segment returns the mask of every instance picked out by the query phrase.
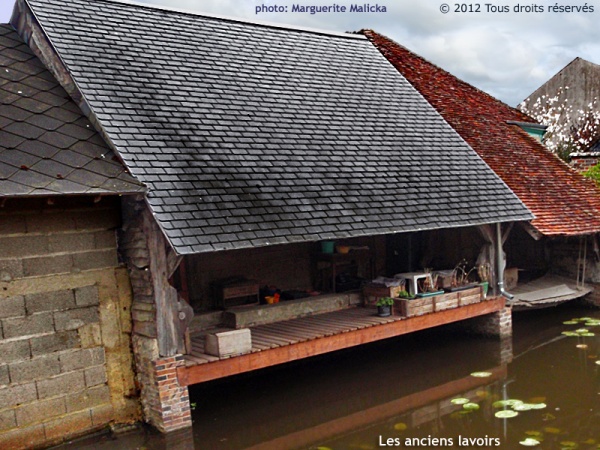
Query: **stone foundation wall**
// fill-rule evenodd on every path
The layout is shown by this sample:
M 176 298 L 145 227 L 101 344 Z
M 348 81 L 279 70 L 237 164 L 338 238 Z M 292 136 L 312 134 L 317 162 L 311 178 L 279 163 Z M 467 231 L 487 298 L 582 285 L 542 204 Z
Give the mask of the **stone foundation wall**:
M 47 445 L 103 427 L 112 422 L 129 422 L 139 419 L 139 407 L 136 399 L 130 344 L 131 322 L 130 318 L 131 290 L 126 271 L 118 266 L 115 231 L 119 223 L 118 209 L 113 205 L 90 207 L 93 203 L 90 198 L 86 206 L 77 209 L 45 207 L 44 203 L 21 201 L 18 208 L 8 205 L 0 211 L 0 448 L 18 449 Z

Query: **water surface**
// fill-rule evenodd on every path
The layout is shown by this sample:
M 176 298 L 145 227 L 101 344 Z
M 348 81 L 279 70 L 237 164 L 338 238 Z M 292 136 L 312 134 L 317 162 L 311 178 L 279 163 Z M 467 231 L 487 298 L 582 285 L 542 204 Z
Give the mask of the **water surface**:
M 365 450 L 381 448 L 414 448 L 406 444 L 421 444 L 420 448 L 487 448 L 518 449 L 526 438 L 539 440 L 538 449 L 600 449 L 600 364 L 600 327 L 586 327 L 599 336 L 566 337 L 562 331 L 581 329 L 584 325 L 563 325 L 566 320 L 585 317 L 600 319 L 600 311 L 566 306 L 514 315 L 514 338 L 507 342 L 467 335 L 451 327 L 444 327 L 290 364 L 190 387 L 190 398 L 195 405 L 192 430 L 165 437 L 147 428 L 118 437 L 102 436 L 65 445 L 60 449 L 168 449 L 227 450 L 298 449 Z M 498 419 L 494 413 L 511 407 L 494 407 L 494 401 L 515 398 L 526 403 L 545 404 L 545 408 L 518 412 L 518 416 L 508 419 Z M 455 398 L 467 398 L 480 408 L 468 413 L 450 401 Z M 473 372 L 489 372 L 488 377 L 473 377 Z

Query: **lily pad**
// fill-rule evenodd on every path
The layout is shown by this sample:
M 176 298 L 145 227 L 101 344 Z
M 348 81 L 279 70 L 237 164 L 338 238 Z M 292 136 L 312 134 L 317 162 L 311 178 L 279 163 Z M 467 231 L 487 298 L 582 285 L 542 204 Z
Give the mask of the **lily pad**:
M 597 360 L 595 363 L 595 364 L 600 365 L 600 360 Z
M 403 431 L 407 429 L 408 427 L 406 423 L 400 422 L 395 424 L 394 425 L 394 429 L 398 431 Z
M 554 427 L 545 427 L 543 431 L 549 434 L 560 434 L 561 432 L 562 431 L 558 428 Z
M 580 333 L 580 336 L 587 337 L 591 337 L 595 336 L 595 333 L 591 332 L 588 332 L 584 333 Z
M 563 324 L 566 325 L 576 325 L 580 322 L 575 320 L 574 320 L 570 320 L 568 321 L 564 321 Z
M 536 440 L 538 439 L 530 438 L 523 439 L 525 440 L 518 442 L 521 444 L 519 445 L 528 446 L 536 446 L 540 444 L 540 441 Z
M 583 349 L 589 348 L 588 347 L 588 345 L 586 344 L 580 344 L 576 345 L 576 348 Z
M 524 403 L 523 401 L 516 399 L 510 399 L 506 400 L 501 400 L 494 402 L 492 406 L 495 408 L 503 407 L 508 406 L 512 407 L 515 405 Z
M 537 410 L 546 408 L 548 406 L 545 403 L 541 402 L 539 403 L 532 404 L 532 409 Z
M 480 406 L 476 403 L 467 403 L 463 405 L 463 409 L 469 411 L 479 410 L 480 408 Z
M 468 403 L 471 401 L 467 398 L 455 398 L 451 400 L 451 403 L 455 405 L 463 405 Z
M 560 444 L 563 448 L 566 448 L 573 449 L 578 447 L 578 445 L 576 442 L 570 441 L 561 441 Z
M 585 328 L 581 328 L 574 331 L 579 334 L 590 332 L 589 331 L 589 330 Z
M 525 432 L 525 433 L 527 436 L 536 437 L 540 437 L 540 439 L 543 435 L 544 434 L 539 431 L 535 430 L 530 430 Z
M 535 409 L 535 405 L 527 403 L 520 403 L 522 404 L 517 404 L 513 406 L 512 405 L 513 410 L 518 411 L 526 411 L 530 410 Z
M 484 378 L 492 376 L 492 373 L 490 372 L 481 371 L 479 372 L 474 372 L 470 374 L 471 376 L 479 378 Z
M 569 331 L 564 331 L 560 334 L 566 335 L 564 336 L 575 337 L 579 337 L 580 335 L 580 334 L 575 332 Z
M 499 411 L 495 413 L 495 417 L 504 419 L 516 417 L 519 413 L 515 411 L 511 410 L 505 410 L 503 411 Z

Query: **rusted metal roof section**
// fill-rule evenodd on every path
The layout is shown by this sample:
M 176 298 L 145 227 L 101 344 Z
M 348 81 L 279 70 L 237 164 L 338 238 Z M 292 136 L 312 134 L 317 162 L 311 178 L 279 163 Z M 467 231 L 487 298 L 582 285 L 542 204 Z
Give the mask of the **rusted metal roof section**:
M 70 194 L 90 194 L 99 195 L 144 192 L 144 186 L 130 175 L 63 89 L 13 29 L 10 25 L 0 25 L 0 196 L 28 196 Z
M 530 117 L 461 80 L 384 36 L 369 30 L 363 32 L 400 73 L 408 80 L 517 195 L 536 217 L 531 223 L 538 231 L 547 236 L 566 235 L 582 235 L 600 232 L 600 192 L 591 181 L 584 178 L 513 122 L 534 122 Z
M 104 0 L 26 0 L 117 151 L 134 174 L 150 187 L 148 202 L 177 252 L 182 254 L 300 242 L 531 219 L 531 213 L 477 155 L 364 37 L 326 33 L 232 20 Z

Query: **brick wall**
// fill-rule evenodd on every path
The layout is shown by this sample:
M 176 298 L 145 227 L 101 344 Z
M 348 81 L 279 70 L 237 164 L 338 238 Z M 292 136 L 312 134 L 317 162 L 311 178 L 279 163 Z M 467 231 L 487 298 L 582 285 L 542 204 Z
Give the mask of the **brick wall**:
M 503 340 L 511 336 L 512 336 L 512 310 L 508 306 L 498 312 L 474 318 L 461 322 L 461 328 L 472 333 L 490 337 L 497 337 Z
M 0 211 L 0 447 L 15 449 L 46 445 L 105 426 L 112 421 L 125 422 L 137 419 L 139 413 L 135 393 L 129 345 L 131 293 L 126 271 L 118 266 L 115 233 L 119 220 L 117 205 L 105 199 L 93 208 L 92 199 L 78 201 L 77 207 L 49 206 L 40 201 L 9 201 Z
M 600 157 L 594 156 L 572 156 L 570 164 L 573 168 L 580 172 L 583 172 L 598 164 Z

